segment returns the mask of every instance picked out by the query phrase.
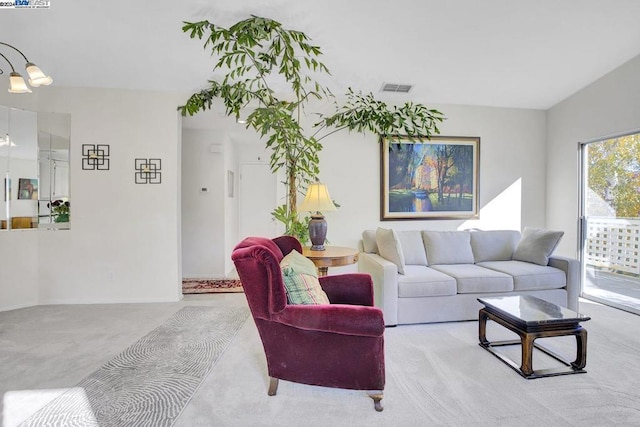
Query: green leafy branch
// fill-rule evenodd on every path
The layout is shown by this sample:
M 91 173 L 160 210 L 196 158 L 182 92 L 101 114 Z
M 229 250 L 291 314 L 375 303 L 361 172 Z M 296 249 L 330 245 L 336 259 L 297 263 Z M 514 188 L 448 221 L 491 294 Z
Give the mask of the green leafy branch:
M 215 99 L 221 98 L 228 115 L 239 119 L 244 108 L 252 111 L 246 119 L 246 127 L 254 129 L 266 142 L 266 147 L 271 150 L 270 168 L 275 173 L 284 168 L 285 184 L 288 188 L 286 205 L 275 208 L 272 216 L 284 224 L 288 233 L 300 236 L 300 229 L 306 230 L 307 219 L 300 221 L 297 214 L 297 195 L 319 175 L 319 154 L 323 148 L 320 140 L 342 130 L 383 134 L 404 133 L 428 138 L 434 133 L 439 133 L 437 124 L 445 118 L 439 111 L 409 102 L 401 106 L 391 106 L 374 98 L 372 94 L 365 95 L 350 88 L 342 105 L 335 104 L 335 113 L 328 116 L 320 115 L 320 119 L 310 131 L 303 128 L 301 122 L 303 110 L 311 99 L 335 98 L 329 89 L 314 79 L 311 75 L 330 74 L 329 70 L 320 59 L 322 53 L 320 48 L 312 43 L 303 32 L 284 29 L 281 24 L 271 19 L 252 16 L 233 25 L 227 29 L 206 21 L 184 23 L 182 30 L 194 39 L 204 40 L 204 46 L 217 59 L 212 71 L 224 73 L 221 81 L 210 80 L 208 87 L 191 95 L 184 106 L 177 107 L 185 117 L 212 108 Z M 288 87 L 287 92 L 293 94 L 293 99 L 278 99 L 273 88 L 283 81 Z

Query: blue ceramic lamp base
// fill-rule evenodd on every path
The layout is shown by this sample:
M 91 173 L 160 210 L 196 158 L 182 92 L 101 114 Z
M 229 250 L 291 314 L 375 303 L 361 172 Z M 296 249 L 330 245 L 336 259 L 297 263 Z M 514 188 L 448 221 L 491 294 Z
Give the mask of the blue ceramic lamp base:
M 327 223 L 322 214 L 318 212 L 318 213 L 312 215 L 312 218 L 309 222 L 309 233 L 310 239 L 312 243 L 311 250 L 316 251 L 321 251 L 325 250 L 324 243 L 326 239 L 327 229 Z

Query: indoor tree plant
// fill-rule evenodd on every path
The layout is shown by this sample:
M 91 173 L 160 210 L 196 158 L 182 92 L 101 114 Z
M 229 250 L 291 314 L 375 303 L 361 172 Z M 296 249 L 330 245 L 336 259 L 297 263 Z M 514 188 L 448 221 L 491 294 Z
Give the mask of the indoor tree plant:
M 185 104 L 178 108 L 183 115 L 192 115 L 212 107 L 214 99 L 221 98 L 225 106 L 227 115 L 239 118 L 243 109 L 250 111 L 245 120 L 247 128 L 252 128 L 266 139 L 266 146 L 271 150 L 270 167 L 274 174 L 283 168 L 287 190 L 287 202 L 273 211 L 274 217 L 285 224 L 285 233 L 296 236 L 304 242 L 307 238 L 306 218 L 300 221 L 297 211 L 297 194 L 319 175 L 319 153 L 322 149 L 321 140 L 340 130 L 386 134 L 401 133 L 429 138 L 434 133 L 440 133 L 436 125 L 445 118 L 440 112 L 420 104 L 408 102 L 401 106 L 388 105 L 373 96 L 349 89 L 342 104 L 335 103 L 334 113 L 330 115 L 318 114 L 318 121 L 308 130 L 300 123 L 311 100 L 335 98 L 328 88 L 314 79 L 314 75 L 329 74 L 329 69 L 318 59 L 322 54 L 320 48 L 312 44 L 307 36 L 299 31 L 285 29 L 279 22 L 266 18 L 252 16 L 227 28 L 222 27 L 208 21 L 185 22 L 182 29 L 193 38 L 204 39 L 204 46 L 217 60 L 212 71 L 224 73 L 221 81 L 210 80 L 207 88 L 192 94 Z

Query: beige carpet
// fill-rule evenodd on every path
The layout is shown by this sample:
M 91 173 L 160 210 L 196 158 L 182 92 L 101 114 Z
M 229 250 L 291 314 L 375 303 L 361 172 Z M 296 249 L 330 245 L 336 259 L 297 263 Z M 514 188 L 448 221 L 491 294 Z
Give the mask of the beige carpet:
M 213 369 L 216 361 L 228 346 L 241 326 L 247 319 L 249 313 L 246 308 L 232 307 L 207 307 L 189 306 L 183 308 L 163 324 L 129 347 L 69 390 L 50 402 L 26 420 L 20 427 L 81 426 L 119 427 L 138 426 L 171 426 L 195 392 L 204 377 Z
M 580 310 L 593 318 L 584 324 L 589 333 L 586 374 L 526 380 L 477 344 L 477 322 L 400 326 L 386 330 L 386 354 L 387 384 L 383 401 L 385 409 L 380 414 L 374 411 L 372 401 L 362 392 L 309 386 L 281 381 L 277 396 L 269 397 L 266 392 L 268 385 L 265 360 L 254 324 L 248 321 L 178 420 L 176 426 L 378 426 L 481 426 L 488 425 L 511 426 L 640 426 L 640 317 L 613 309 L 583 302 Z M 559 338 L 545 343 L 570 357 L 575 350 L 574 340 Z M 533 368 L 552 366 L 551 360 L 536 351 Z M 505 337 L 498 325 L 489 324 L 489 339 Z
M 268 382 L 265 359 L 254 323 L 248 318 L 175 422 L 174 427 L 215 426 L 391 426 L 588 426 L 640 426 L 640 316 L 582 301 L 580 310 L 593 318 L 584 325 L 589 332 L 586 374 L 525 380 L 477 344 L 477 322 L 403 326 L 387 329 L 385 333 L 387 380 L 383 412 L 375 413 L 372 402 L 364 392 L 316 387 L 281 381 L 276 397 L 267 396 Z M 3 427 L 16 426 L 54 398 L 72 387 L 131 345 L 165 322 L 184 305 L 246 307 L 245 294 L 221 293 L 216 294 L 186 295 L 181 303 L 42 306 L 0 313 L 0 415 Z M 574 350 L 572 341 L 558 339 L 553 345 L 571 355 Z M 500 338 L 498 326 L 489 324 L 489 339 Z M 535 353 L 534 368 L 552 363 Z

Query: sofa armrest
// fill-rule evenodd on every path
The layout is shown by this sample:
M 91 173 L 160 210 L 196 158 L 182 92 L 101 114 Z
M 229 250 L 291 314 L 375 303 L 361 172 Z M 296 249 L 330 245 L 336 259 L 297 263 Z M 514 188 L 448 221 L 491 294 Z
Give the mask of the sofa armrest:
M 565 272 L 567 284 L 566 286 L 567 292 L 567 300 L 568 308 L 574 311 L 578 311 L 579 305 L 579 296 L 581 292 L 580 273 L 580 264 L 578 260 L 572 258 L 554 255 L 549 258 L 548 265 L 562 270 Z
M 379 308 L 373 307 L 333 304 L 328 305 L 289 305 L 283 310 L 273 316 L 272 320 L 297 328 L 313 331 L 371 337 L 381 337 L 384 333 L 384 322 L 382 312 Z
M 383 311 L 385 324 L 389 326 L 398 324 L 398 311 L 397 307 L 398 291 L 398 271 L 397 266 L 393 263 L 376 254 L 368 253 L 359 253 L 358 262 L 358 271 L 369 274 L 373 282 L 374 294 L 374 302 L 376 307 L 380 307 Z
M 345 304 L 369 306 L 374 306 L 373 295 L 373 287 L 370 275 L 361 273 L 350 273 L 344 274 L 319 277 L 320 284 L 330 300 L 331 304 Z

